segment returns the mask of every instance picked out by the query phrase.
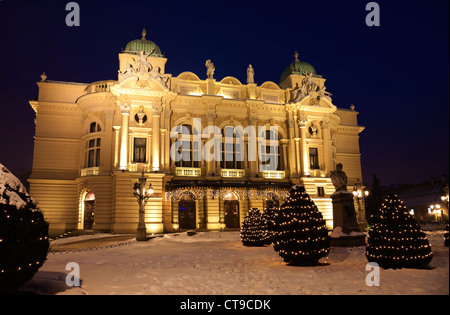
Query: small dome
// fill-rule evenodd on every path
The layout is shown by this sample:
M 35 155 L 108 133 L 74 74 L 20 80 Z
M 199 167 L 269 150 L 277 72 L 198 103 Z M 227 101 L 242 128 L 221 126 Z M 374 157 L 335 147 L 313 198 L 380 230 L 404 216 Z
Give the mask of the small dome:
M 134 40 L 128 43 L 125 49 L 125 52 L 137 52 L 144 51 L 145 55 L 151 53 L 151 56 L 156 57 L 163 57 L 163 56 L 159 47 L 153 42 L 145 38 L 147 34 L 145 28 L 142 32 L 142 36 L 141 40 Z
M 310 64 L 306 62 L 300 61 L 298 59 L 298 54 L 296 51 L 294 55 L 295 59 L 283 72 L 280 79 L 280 84 L 285 81 L 288 76 L 292 74 L 303 75 L 306 73 L 312 73 L 313 75 L 317 75 L 315 68 Z

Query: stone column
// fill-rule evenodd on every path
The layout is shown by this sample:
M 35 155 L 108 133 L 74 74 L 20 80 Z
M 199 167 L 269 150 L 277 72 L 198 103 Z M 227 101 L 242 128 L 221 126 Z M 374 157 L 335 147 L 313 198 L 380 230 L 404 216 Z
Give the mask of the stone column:
M 307 149 L 306 136 L 306 130 L 307 120 L 303 118 L 301 118 L 298 122 L 300 129 L 300 152 L 302 159 L 302 165 L 303 169 L 302 176 L 309 176 L 309 153 Z
M 296 144 L 294 138 L 295 138 L 294 131 L 295 121 L 294 121 L 291 116 L 288 121 L 289 144 L 289 164 L 290 176 L 291 178 L 299 176 L 298 175 L 296 159 L 296 149 L 295 151 Z
M 211 161 L 206 161 L 206 174 L 210 177 L 213 173 L 216 174 L 216 158 Z M 208 112 L 207 115 L 207 126 L 214 126 L 215 120 L 217 116 L 217 114 L 213 112 Z M 211 141 L 214 137 L 214 134 L 210 134 L 208 140 L 207 138 L 207 142 Z M 203 161 L 204 161 L 203 157 L 202 160 Z M 214 156 L 217 157 L 217 155 Z
M 323 141 L 324 147 L 323 145 L 324 151 L 325 174 L 329 174 L 329 172 L 333 170 L 332 161 L 331 143 L 331 139 L 329 127 L 329 121 L 323 121 L 322 123 Z
M 167 163 L 166 161 L 167 157 L 165 153 L 166 152 L 165 148 L 166 144 L 165 138 L 166 138 L 167 129 L 161 129 L 161 151 L 161 170 L 165 172 L 167 169 L 166 167 Z
M 248 137 L 249 141 L 248 142 L 248 152 L 246 153 L 250 153 L 253 155 L 248 158 L 250 166 L 250 176 L 255 178 L 258 173 L 259 175 L 258 154 L 259 150 L 258 135 L 257 123 L 258 119 L 256 116 L 251 116 L 249 119 L 249 125 L 253 127 L 254 128 L 250 128 L 252 133 L 255 132 L 255 134 L 251 135 L 249 133 Z M 254 143 L 256 140 L 256 144 Z
M 288 162 L 287 157 L 288 157 L 287 148 L 289 140 L 285 139 L 282 139 L 280 142 L 282 147 L 282 151 L 280 155 L 281 157 L 280 159 L 283 161 L 281 169 L 287 172 L 289 168 L 288 166 Z M 280 163 L 281 163 L 281 161 L 277 161 Z
M 152 111 L 152 168 L 154 172 L 156 172 L 160 171 L 160 118 L 162 110 L 162 106 L 153 106 Z
M 110 170 L 111 172 L 112 167 L 111 167 L 113 159 L 111 156 L 112 152 L 113 140 L 113 122 L 115 111 L 113 110 L 109 110 L 105 111 L 106 120 L 105 131 L 105 140 L 103 144 L 102 142 L 102 149 L 105 153 L 101 155 L 102 163 L 104 167 L 103 170 L 104 171 L 109 174 Z
M 119 169 L 122 170 L 127 170 L 128 168 L 128 149 L 129 121 L 129 117 L 131 109 L 131 106 L 127 104 L 123 104 L 120 106 L 122 118 L 121 135 L 120 156 Z
M 117 168 L 119 165 L 119 157 L 120 139 L 119 135 L 120 131 L 120 126 L 115 126 L 113 127 L 114 131 L 114 168 Z

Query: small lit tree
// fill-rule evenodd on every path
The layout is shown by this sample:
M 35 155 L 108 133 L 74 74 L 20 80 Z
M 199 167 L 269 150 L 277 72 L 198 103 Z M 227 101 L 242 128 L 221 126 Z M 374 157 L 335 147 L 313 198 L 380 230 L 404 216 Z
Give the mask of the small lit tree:
M 419 225 L 413 217 L 409 213 L 406 207 L 400 199 L 394 195 L 388 195 L 384 201 L 379 212 L 379 216 L 375 218 L 373 225 L 369 228 L 366 250 L 366 256 L 369 262 L 374 262 L 386 269 L 391 268 L 395 269 L 400 268 L 420 268 L 429 264 L 433 256 L 430 245 L 425 233 L 421 230 Z
M 328 255 L 330 250 L 330 240 L 325 222 L 317 207 L 306 192 L 304 187 L 300 185 L 296 185 L 291 188 L 289 197 L 282 205 L 276 216 L 276 220 L 274 242 L 274 249 L 288 264 L 306 266 L 318 264 L 319 259 Z
M 262 219 L 267 227 L 267 231 L 265 239 L 265 244 L 269 245 L 273 243 L 274 239 L 275 227 L 275 217 L 277 213 L 278 209 L 275 205 L 275 203 L 274 202 L 269 200 L 263 213 L 262 214 Z
M 240 235 L 242 242 L 244 246 L 264 246 L 267 233 L 267 227 L 261 216 L 260 210 L 256 208 L 252 208 L 252 209 L 248 211 L 247 215 L 245 218 L 241 228 Z

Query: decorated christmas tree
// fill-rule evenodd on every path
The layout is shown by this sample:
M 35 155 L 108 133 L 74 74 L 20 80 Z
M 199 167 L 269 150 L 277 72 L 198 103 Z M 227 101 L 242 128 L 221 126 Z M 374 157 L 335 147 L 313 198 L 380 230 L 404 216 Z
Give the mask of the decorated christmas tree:
M 0 163 L 0 293 L 7 293 L 12 292 L 33 277 L 33 276 L 42 265 L 46 259 L 49 247 L 48 230 L 48 224 L 44 219 L 34 200 L 28 193 L 20 181 L 13 175 Z
M 263 213 L 262 214 L 262 219 L 264 223 L 267 227 L 267 231 L 266 236 L 264 242 L 269 245 L 273 243 L 274 239 L 275 225 L 275 217 L 277 213 L 278 209 L 273 201 L 267 201 L 267 204 L 265 209 Z
M 296 185 L 291 188 L 289 197 L 282 205 L 276 216 L 276 222 L 274 236 L 274 249 L 286 262 L 295 265 L 308 266 L 317 264 L 320 258 L 328 256 L 330 248 L 330 240 L 325 222 L 317 207 L 306 192 L 304 187 L 300 185 Z
M 388 195 L 382 205 L 378 216 L 369 230 L 366 251 L 366 256 L 369 262 L 373 262 L 378 263 L 380 267 L 397 269 L 398 268 L 420 268 L 428 265 L 432 259 L 433 256 L 429 242 L 425 234 L 416 221 L 408 212 L 402 201 L 396 195 Z
M 264 246 L 267 233 L 267 226 L 263 223 L 265 223 L 262 219 L 261 215 L 260 210 L 256 208 L 252 208 L 252 209 L 248 211 L 246 218 L 245 218 L 241 228 L 240 235 L 242 242 L 244 246 Z

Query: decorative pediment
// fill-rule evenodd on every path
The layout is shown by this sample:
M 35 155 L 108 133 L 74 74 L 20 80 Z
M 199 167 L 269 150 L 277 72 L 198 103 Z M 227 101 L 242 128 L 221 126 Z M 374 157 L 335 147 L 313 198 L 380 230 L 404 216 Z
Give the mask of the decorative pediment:
M 279 86 L 275 83 L 271 81 L 268 81 L 264 82 L 261 86 L 261 88 L 269 89 L 274 90 L 281 90 Z
M 233 85 L 242 86 L 242 83 L 237 79 L 233 77 L 229 76 L 221 80 L 223 81 L 219 82 L 223 84 Z
M 180 80 L 198 81 L 200 81 L 200 78 L 195 74 L 191 72 L 184 72 L 177 76 L 179 77 L 176 77 Z

